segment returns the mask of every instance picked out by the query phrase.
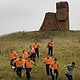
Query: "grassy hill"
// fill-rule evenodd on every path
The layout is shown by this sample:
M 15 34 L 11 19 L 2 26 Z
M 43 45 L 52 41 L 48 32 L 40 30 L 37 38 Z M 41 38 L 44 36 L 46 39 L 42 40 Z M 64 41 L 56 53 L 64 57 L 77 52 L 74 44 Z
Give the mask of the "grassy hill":
M 23 50 L 21 49 L 29 50 L 29 45 L 33 45 L 34 41 L 37 40 L 40 44 L 41 45 L 40 52 L 40 57 L 38 60 L 36 57 L 37 66 L 32 66 L 31 76 L 31 80 L 51 80 L 51 77 L 46 75 L 45 64 L 44 65 L 43 61 L 46 56 L 48 51 L 47 50 L 47 45 L 48 41 L 52 38 L 54 43 L 54 56 L 57 58 L 60 65 L 59 70 L 66 64 L 68 64 L 72 62 L 73 61 L 77 62 L 76 63 L 76 65 L 80 66 L 80 31 L 64 31 L 60 30 L 62 31 L 47 31 L 37 32 L 39 31 L 31 32 L 19 32 L 13 33 L 6 35 L 1 36 L 0 39 L 0 80 L 26 80 L 26 72 L 24 69 L 22 72 L 22 78 L 20 79 L 17 77 L 16 72 L 12 69 L 10 65 L 9 54 L 9 50 L 12 48 L 17 52 L 19 56 L 22 55 L 21 51 Z M 80 70 L 76 69 L 75 69 L 73 73 L 73 76 L 74 80 L 80 80 Z M 64 72 L 60 72 L 59 75 L 58 80 L 67 80 L 64 73 L 65 73 L 65 70 L 62 71 Z

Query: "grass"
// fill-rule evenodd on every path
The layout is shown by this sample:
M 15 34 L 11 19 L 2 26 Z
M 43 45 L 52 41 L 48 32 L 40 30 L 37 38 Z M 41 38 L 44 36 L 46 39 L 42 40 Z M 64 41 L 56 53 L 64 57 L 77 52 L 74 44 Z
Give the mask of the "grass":
M 17 52 L 19 56 L 23 54 L 21 53 L 22 49 L 30 50 L 29 49 L 29 45 L 32 44 L 33 46 L 34 41 L 37 40 L 40 44 L 41 45 L 40 50 L 40 57 L 38 60 L 36 57 L 37 66 L 32 66 L 31 76 L 31 80 L 51 80 L 51 77 L 46 75 L 45 64 L 44 65 L 43 61 L 47 54 L 47 45 L 48 41 L 52 38 L 54 43 L 54 55 L 58 60 L 60 66 L 59 67 L 59 71 L 64 65 L 69 64 L 73 61 L 77 62 L 76 63 L 76 65 L 80 66 L 80 31 L 64 31 L 60 30 L 62 31 L 47 31 L 37 32 L 39 31 L 33 32 L 20 32 L 14 33 L 7 35 L 1 36 L 0 39 L 0 80 L 26 80 L 26 70 L 23 70 L 22 73 L 22 78 L 20 79 L 17 77 L 16 72 L 12 69 L 10 65 L 9 54 L 9 50 L 12 48 Z M 73 76 L 74 80 L 80 80 L 80 70 L 76 69 L 75 69 L 73 73 Z M 63 72 L 59 72 L 59 75 L 58 80 L 67 80 L 66 76 L 65 75 L 65 70 L 67 69 L 64 69 Z M 53 57 L 52 58 L 53 60 Z

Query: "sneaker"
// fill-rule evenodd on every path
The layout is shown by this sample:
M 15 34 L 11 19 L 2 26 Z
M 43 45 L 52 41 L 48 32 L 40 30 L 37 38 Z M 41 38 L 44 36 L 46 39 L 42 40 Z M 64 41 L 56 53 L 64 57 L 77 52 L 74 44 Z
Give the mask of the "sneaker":
M 13 69 L 16 67 L 12 66 Z

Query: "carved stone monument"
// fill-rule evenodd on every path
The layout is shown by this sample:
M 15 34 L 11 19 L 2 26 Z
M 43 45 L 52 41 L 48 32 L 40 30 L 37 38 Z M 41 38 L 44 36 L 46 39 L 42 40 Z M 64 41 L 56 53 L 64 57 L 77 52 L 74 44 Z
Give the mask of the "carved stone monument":
M 49 12 L 45 14 L 45 16 L 44 20 L 40 29 L 40 31 L 53 30 L 69 30 L 69 9 L 68 2 L 59 2 L 57 3 L 56 4 L 56 13 Z

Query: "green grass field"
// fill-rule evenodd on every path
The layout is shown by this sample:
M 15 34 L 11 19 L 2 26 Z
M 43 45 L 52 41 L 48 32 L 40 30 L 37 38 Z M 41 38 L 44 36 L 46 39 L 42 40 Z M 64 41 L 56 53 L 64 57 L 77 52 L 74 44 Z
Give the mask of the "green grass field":
M 17 75 L 16 76 L 16 72 L 12 69 L 10 65 L 9 54 L 9 50 L 12 48 L 17 52 L 20 57 L 22 55 L 21 51 L 23 50 L 21 49 L 29 50 L 29 45 L 33 45 L 34 41 L 37 40 L 40 44 L 41 45 L 40 50 L 40 57 L 38 60 L 36 57 L 36 60 L 37 66 L 34 66 L 33 64 L 31 74 L 31 79 L 29 80 L 51 80 L 51 76 L 47 76 L 46 74 L 45 63 L 44 65 L 43 61 L 46 56 L 48 51 L 47 50 L 47 45 L 48 41 L 52 38 L 54 43 L 54 52 L 53 50 L 54 56 L 58 59 L 59 65 L 59 71 L 64 65 L 69 64 L 73 61 L 77 62 L 76 63 L 76 65 L 80 66 L 80 31 L 64 31 L 60 30 L 62 31 L 49 31 L 37 32 L 39 31 L 33 32 L 21 32 L 13 33 L 8 35 L 4 35 L 0 37 L 0 80 L 22 80 L 26 80 L 26 72 L 25 68 L 22 72 L 22 76 L 21 79 L 19 79 Z M 80 70 L 76 69 L 75 69 L 73 73 L 73 76 L 74 80 L 80 80 Z M 63 72 L 59 72 L 59 75 L 58 80 L 67 80 L 66 76 L 65 75 L 65 70 L 67 69 L 64 69 Z M 53 56 L 52 59 L 54 59 Z

